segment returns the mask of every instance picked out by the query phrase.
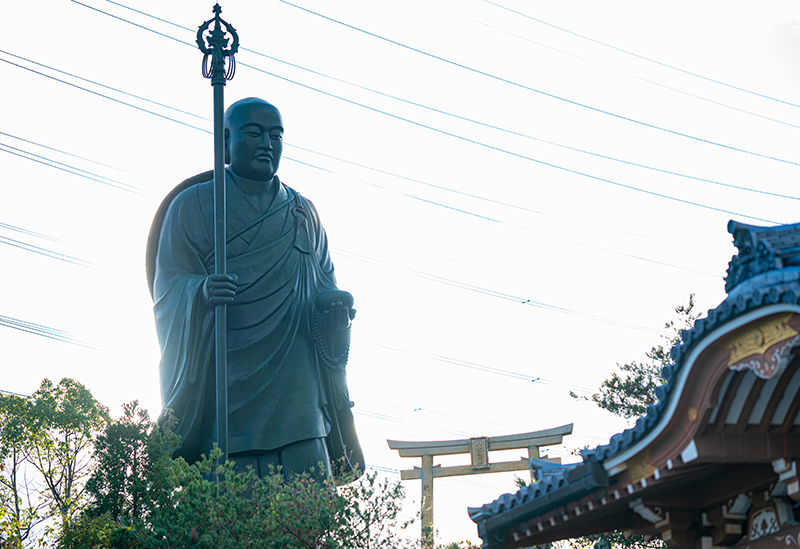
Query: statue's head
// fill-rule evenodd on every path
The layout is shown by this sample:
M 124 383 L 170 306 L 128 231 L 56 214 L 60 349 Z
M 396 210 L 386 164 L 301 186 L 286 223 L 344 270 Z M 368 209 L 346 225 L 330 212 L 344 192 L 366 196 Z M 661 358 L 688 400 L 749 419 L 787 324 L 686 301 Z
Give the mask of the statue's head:
M 225 162 L 236 175 L 258 181 L 269 181 L 276 175 L 282 154 L 283 124 L 281 115 L 277 108 L 262 99 L 254 98 L 247 98 L 238 101 L 229 106 L 225 113 L 224 126 Z

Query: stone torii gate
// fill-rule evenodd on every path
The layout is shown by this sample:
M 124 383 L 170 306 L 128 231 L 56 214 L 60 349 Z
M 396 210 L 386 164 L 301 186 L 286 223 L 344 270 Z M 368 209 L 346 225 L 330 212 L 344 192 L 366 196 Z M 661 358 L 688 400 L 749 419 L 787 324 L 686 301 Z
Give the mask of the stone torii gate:
M 421 517 L 423 537 L 423 545 L 432 546 L 433 540 L 433 478 L 442 477 L 529 470 L 529 458 L 540 458 L 539 447 L 561 444 L 564 436 L 572 433 L 573 423 L 559 427 L 527 433 L 490 437 L 475 437 L 467 439 L 440 441 L 403 441 L 387 440 L 388 447 L 399 452 L 400 457 L 418 457 L 422 459 L 421 467 L 401 471 L 401 480 L 422 479 L 421 500 Z M 528 448 L 528 457 L 513 461 L 490 463 L 488 453 L 492 451 Z M 471 461 L 470 465 L 450 466 L 433 465 L 433 458 L 438 455 L 470 454 Z M 560 458 L 544 458 L 548 461 L 560 463 Z

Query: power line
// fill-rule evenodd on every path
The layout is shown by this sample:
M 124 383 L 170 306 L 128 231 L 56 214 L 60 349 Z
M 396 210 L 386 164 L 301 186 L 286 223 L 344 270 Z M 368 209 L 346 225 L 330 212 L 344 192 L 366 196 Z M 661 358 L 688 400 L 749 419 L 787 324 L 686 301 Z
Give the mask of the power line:
M 581 245 L 593 248 L 623 256 L 652 263 L 690 271 L 695 272 L 709 276 L 716 276 L 716 275 L 682 267 L 671 264 L 664 262 L 644 258 L 630 254 L 625 253 L 607 249 L 568 239 L 565 239 L 561 237 L 555 237 L 565 240 Z M 473 213 L 466 210 L 456 208 L 437 202 L 429 200 L 406 193 L 399 193 L 414 199 L 415 199 L 441 207 L 449 209 L 462 213 L 480 218 L 486 220 L 503 224 L 523 229 L 524 230 L 529 230 L 527 228 L 511 224 L 506 223 L 499 220 L 478 214 Z M 624 187 L 629 188 L 650 194 L 667 198 L 681 202 L 722 212 L 758 220 L 765 221 L 770 223 L 774 223 L 773 221 L 737 213 L 708 206 L 687 201 L 664 195 L 658 193 L 654 193 L 626 185 L 618 184 Z M 338 175 L 337 173 L 315 165 L 296 160 L 290 157 L 284 157 L 288 160 L 293 161 L 324 171 Z M 364 183 L 386 190 L 390 190 L 383 187 L 362 180 L 358 180 Z M 139 109 L 152 114 L 156 114 L 158 116 L 162 116 L 146 109 L 140 108 Z M 527 157 L 521 156 L 524 158 L 528 158 L 536 162 L 541 162 L 537 160 Z M 517 154 L 501 149 L 497 149 L 506 152 L 510 154 Z M 449 134 L 462 139 L 466 139 L 468 138 L 463 138 L 454 134 Z M 442 131 L 435 128 L 430 128 L 436 131 Z M 586 174 L 589 177 L 595 178 L 597 177 Z M 388 113 L 384 113 L 390 116 L 395 116 Z M 555 166 L 561 169 L 567 169 L 557 166 Z M 420 124 L 415 122 L 411 121 L 411 123 Z M 598 178 L 604 181 L 611 181 Z M 616 182 L 612 182 L 610 183 L 617 184 Z M 568 169 L 566 171 L 574 171 Z M 496 148 L 494 147 L 488 146 L 491 148 Z M 319 90 L 322 93 L 328 93 L 326 92 L 322 92 Z M 4 152 L 10 152 L 9 150 Z M 327 154 L 322 156 L 328 156 Z M 350 101 L 345 99 L 344 99 L 346 101 Z
M 800 200 L 800 198 L 726 183 L 654 167 L 589 151 L 507 129 L 455 114 L 366 87 L 282 60 L 251 49 L 241 48 L 241 49 L 280 63 L 375 94 L 451 117 L 513 135 L 600 158 L 666 174 L 739 190 L 795 200 Z M 367 106 L 275 74 L 253 66 L 239 62 L 242 66 L 253 69 L 271 76 L 354 105 L 435 131 L 448 135 L 452 134 Z M 90 6 L 81 3 L 76 0 L 71 0 L 78 4 L 92 9 L 101 13 L 185 45 L 195 47 L 189 43 Z M 113 1 L 107 0 L 111 3 L 134 12 L 168 24 L 180 29 L 193 32 L 191 29 Z M 775 223 L 769 220 L 744 216 L 760 221 Z M 734 215 L 740 214 L 723 210 L 722 212 Z
M 380 169 L 352 161 L 316 151 L 296 145 L 289 145 L 293 148 L 319 156 L 382 174 L 391 176 L 396 178 L 452 193 L 486 202 L 541 215 L 549 215 L 543 212 L 518 205 L 493 199 L 486 197 L 465 192 L 402 175 Z
M 90 263 L 74 257 L 59 253 L 49 249 L 33 245 L 17 240 L 2 236 L 0 236 L 0 244 L 4 244 L 38 254 L 43 256 L 79 266 L 94 269 L 98 269 L 97 265 Z
M 752 91 L 714 79 L 665 63 L 656 60 L 606 43 L 553 24 L 507 7 L 490 0 L 483 0 L 487 3 L 499 8 L 558 30 L 603 46 L 626 54 L 673 70 L 733 89 L 749 94 L 794 107 L 800 108 L 800 105 L 772 97 L 767 95 Z
M 713 210 L 719 212 L 773 224 L 777 224 L 776 221 L 738 213 L 732 211 L 705 205 L 628 185 L 604 178 L 544 161 L 494 146 L 437 128 L 354 101 L 290 79 L 240 61 L 237 65 L 249 68 L 273 77 L 316 92 L 395 119 L 467 142 L 519 158 L 557 169 L 617 186 L 690 205 Z M 125 19 L 81 3 L 76 0 L 71 1 L 135 26 L 146 30 L 150 30 L 156 34 L 166 37 L 183 44 L 191 45 L 180 40 L 129 21 Z M 613 160 L 620 160 L 585 151 L 589 154 Z M 680 174 L 664 170 L 655 169 L 672 175 L 683 176 Z M 691 177 L 695 179 L 716 184 L 721 184 L 710 180 Z M 625 161 L 621 161 L 639 167 L 648 168 L 645 166 Z M 780 197 L 793 199 L 795 198 L 783 195 L 775 195 Z M 289 4 L 302 10 L 309 11 L 294 5 Z M 733 186 L 742 190 L 747 188 Z M 585 152 L 579 149 L 572 149 L 577 151 Z M 786 161 L 791 164 L 797 164 L 792 162 Z M 141 110 L 150 111 L 137 107 Z M 326 16 L 319 16 L 328 19 Z M 369 34 L 367 31 L 360 31 Z M 280 0 L 286 4 L 285 0 Z M 174 24 L 180 28 L 185 28 Z M 209 134 L 208 130 L 203 130 Z M 309 12 L 318 15 L 314 12 Z
M 527 228 L 503 222 L 499 220 L 464 210 L 456 208 L 437 202 L 426 199 L 407 193 L 403 193 L 396 191 L 362 180 L 357 179 L 358 181 L 381 189 L 399 193 L 405 196 L 441 207 L 453 210 L 462 213 L 484 219 L 490 221 L 499 223 L 529 231 Z M 572 240 L 561 237 L 554 237 L 580 245 L 628 257 L 635 259 L 662 265 L 707 275 L 710 276 L 716 276 L 716 275 L 678 266 L 664 262 L 648 259 L 637 256 L 603 248 Z M 730 212 L 726 210 L 720 210 L 716 208 L 682 200 L 670 197 L 665 197 L 675 200 L 698 206 L 716 210 L 731 214 L 773 223 L 772 221 L 754 217 L 743 214 L 739 214 L 735 212 Z M 287 156 L 286 155 L 285 160 L 293 161 L 317 169 L 337 175 L 341 175 L 336 172 L 320 167 L 314 164 L 306 163 Z M 301 149 L 316 154 L 348 163 L 363 167 L 367 167 L 353 162 L 352 162 L 313 151 L 312 150 L 299 147 Z M 499 203 L 500 202 L 473 195 L 468 195 L 492 202 Z M 388 172 L 384 172 L 380 170 L 376 170 L 396 177 L 403 178 L 405 177 Z M 451 189 L 448 189 L 444 187 L 436 186 L 438 188 L 461 194 L 467 194 L 465 193 L 460 193 Z M 138 109 L 158 116 L 162 116 L 158 114 L 143 108 Z M 656 193 L 650 193 L 650 191 L 646 191 L 633 187 L 631 188 L 651 194 L 655 194 L 658 196 L 663 196 Z M 24 158 L 42 163 L 49 166 L 51 165 L 34 159 L 22 156 Z M 78 175 L 82 177 L 86 177 L 93 180 L 99 181 L 91 177 L 88 177 L 82 174 L 75 173 L 74 175 Z M 21 155 L 0 148 L 0 151 L 9 152 L 13 154 Z M 64 169 L 57 166 L 50 166 L 58 169 Z M 432 127 L 433 131 L 442 131 Z M 512 207 L 514 206 L 504 203 L 500 203 Z M 63 170 L 69 173 L 74 173 L 68 170 Z M 390 116 L 395 116 L 388 113 L 384 113 Z M 504 151 L 510 154 L 515 154 L 508 151 Z M 327 93 L 320 90 L 321 93 Z M 527 210 L 529 211 L 536 212 L 533 210 Z M 102 180 L 98 182 L 104 183 Z M 342 98 L 343 100 L 348 101 L 348 100 Z M 412 121 L 412 123 L 417 124 L 417 123 Z M 206 129 L 201 131 L 207 131 Z M 593 175 L 588 177 L 594 177 Z M 409 177 L 404 179 L 410 179 Z
M 754 152 L 676 131 L 621 115 L 556 95 L 468 66 L 402 43 L 365 30 L 284 0 L 279 1 L 292 7 L 353 30 L 397 46 L 485 77 L 511 85 L 560 101 L 619 119 L 664 132 L 722 148 L 783 163 L 800 166 L 800 163 Z
M 76 244 L 40 233 L 26 229 L 13 225 L 8 224 L 0 222 L 0 228 L 2 228 L 17 232 L 42 239 L 57 243 L 85 249 L 87 249 Z
M 776 221 L 731 211 L 678 198 L 618 182 L 534 158 L 449 132 L 344 98 L 328 92 L 292 80 L 253 66 L 239 62 L 239 65 L 244 66 L 274 77 L 317 92 L 420 127 L 467 142 L 519 158 L 567 172 L 631 190 L 674 201 L 727 214 L 769 223 L 776 224 Z M 210 134 L 210 131 L 131 104 L 67 82 L 3 59 L 0 60 L 5 62 L 77 88 L 139 110 Z M 286 156 L 287 160 L 297 161 Z M 420 200 L 427 201 L 418 197 Z
M 325 168 L 288 157 L 284 158 L 317 170 L 351 180 L 376 188 L 397 194 L 415 200 L 477 218 L 509 227 L 571 243 L 577 245 L 645 262 L 677 269 L 713 277 L 719 277 L 715 274 L 669 263 L 594 245 L 561 236 L 555 235 L 541 231 L 536 231 L 524 226 L 507 222 L 494 218 L 475 213 L 468 210 L 457 208 L 408 193 L 387 187 Z
M 126 191 L 141 195 L 145 192 L 137 187 L 86 170 L 39 155 L 30 152 L 4 143 L 0 143 L 0 150 L 30 160 L 94 181 Z
M 118 186 L 108 182 L 88 175 L 84 173 L 80 173 L 66 168 L 65 167 L 56 165 L 49 162 L 56 162 L 51 160 L 48 162 L 32 157 L 35 155 L 27 156 L 19 152 L 15 152 L 14 150 L 8 150 L 4 145 L 0 144 L 0 152 L 4 152 L 34 162 L 80 177 L 117 188 L 131 192 L 135 192 L 134 190 Z
M 2 389 L 0 389 L 0 393 L 2 393 L 18 397 L 25 398 L 30 398 L 30 396 L 21 394 L 6 390 Z
M 681 90 L 672 87 L 658 82 L 652 81 L 642 77 L 632 75 L 632 77 L 644 82 L 690 97 L 742 113 L 794 128 L 800 129 L 800 126 L 778 119 L 759 114 L 748 110 L 736 107 L 717 101 L 704 97 Z
M 133 175 L 138 175 L 128 171 L 106 164 L 59 149 L 20 137 L 15 135 L 0 131 L 0 135 L 6 136 L 30 144 L 65 155 L 94 164 Z
M 242 47 L 240 49 L 285 65 L 368 92 L 433 112 L 513 135 L 573 151 L 641 168 L 739 190 L 795 200 L 800 200 L 800 198 L 756 189 L 729 184 L 662 169 L 577 148 L 493 125 L 449 112 L 364 86 L 277 58 L 252 49 Z M 105 0 L 115 5 L 186 31 L 194 33 L 192 29 L 158 17 L 111 0 Z M 773 121 L 799 128 L 798 126 L 757 114 L 693 95 L 686 94 L 717 104 Z M 657 83 L 644 80 L 650 83 L 664 87 L 678 93 L 687 93 Z M 571 55 L 559 50 L 555 50 L 566 55 Z M 538 42 L 533 43 L 547 47 Z M 175 39 L 181 43 L 192 45 Z M 117 18 L 123 21 L 128 20 Z M 310 151 L 316 154 L 323 154 Z
M 740 186 L 655 167 L 586 150 L 501 127 L 425 105 L 348 82 L 294 65 L 293 66 L 333 80 L 414 106 L 453 118 L 512 135 L 564 149 L 652 171 L 743 191 L 800 201 L 800 197 L 793 196 Z M 346 161 L 345 162 L 376 171 L 382 171 Z M 327 156 L 307 149 L 302 149 L 315 154 Z M 273 58 L 269 58 L 280 62 L 282 61 Z M 420 181 L 409 179 L 416 182 Z
M 511 130 L 452 113 L 364 86 L 270 56 L 256 50 L 245 48 L 240 49 L 285 65 L 390 99 L 457 119 L 506 133 L 580 153 L 657 172 L 739 190 L 795 200 L 800 200 L 800 197 L 796 197 L 767 191 L 734 185 L 704 178 L 697 177 L 617 158 L 574 147 Z M 119 3 L 107 0 L 111 3 L 139 14 L 173 26 L 189 32 L 195 32 L 191 29 Z M 172 37 L 168 37 L 179 42 L 193 47 L 193 45 L 179 40 Z M 732 107 L 728 108 L 745 112 L 750 112 Z M 122 18 L 112 16 L 124 22 L 129 22 Z M 147 28 L 131 22 L 139 28 Z M 167 36 L 154 30 L 157 35 Z M 684 92 L 666 87 L 679 93 Z M 781 123 L 786 123 L 779 120 L 769 119 Z M 717 102 L 711 102 L 726 106 Z M 755 116 L 761 116 L 751 112 Z
M 777 224 L 775 221 L 739 213 L 698 203 L 629 185 L 549 162 L 501 148 L 431 126 L 372 107 L 342 97 L 270 72 L 238 61 L 237 65 L 248 67 L 268 75 L 323 94 L 411 124 L 420 127 L 476 145 L 521 159 L 526 160 L 562 171 L 585 177 L 638 192 L 682 203 L 716 211 L 727 214 L 739 216 L 768 223 Z
M 388 401 L 384 399 L 373 399 L 360 394 L 351 393 L 352 399 L 360 403 L 367 402 L 375 403 L 381 406 L 385 406 L 409 410 L 413 413 L 419 412 L 423 412 L 431 415 L 456 418 L 461 421 L 468 420 L 471 424 L 480 423 L 488 425 L 500 426 L 504 428 L 515 427 L 516 429 L 519 425 L 514 425 L 506 421 L 501 423 L 501 422 L 487 420 L 485 417 L 474 417 L 471 419 L 460 413 L 451 413 L 425 407 L 426 408 L 419 407 Z M 374 344 L 375 346 L 403 353 L 412 354 L 408 351 L 381 344 Z M 525 430 L 528 427 L 518 427 Z M 418 356 L 423 356 L 416 353 L 412 353 Z
M 211 122 L 209 118 L 205 117 L 186 111 L 131 93 L 82 77 L 48 66 L 15 54 L 0 49 L 1 53 L 46 69 L 98 86 L 142 101 L 172 110 L 206 121 Z
M 464 283 L 456 280 L 427 273 L 409 268 L 409 273 L 415 276 L 443 284 L 527 306 L 538 308 L 571 316 L 575 316 L 607 324 L 665 336 L 664 331 L 586 313 L 537 301 L 475 285 Z M 387 268 L 399 270 L 396 265 L 383 261 L 375 261 L 374 259 L 336 248 L 337 253 L 358 260 L 364 261 Z
M 182 125 L 208 133 L 213 133 L 210 131 L 190 124 L 143 108 L 132 104 L 69 82 L 41 72 L 8 60 L 0 58 L 1 61 L 11 65 L 58 82 L 109 100 L 159 117 Z
M 731 105 L 693 94 L 653 81 L 631 74 L 627 75 L 652 85 L 661 87 L 668 90 L 739 112 L 745 114 L 780 124 L 800 129 L 800 126 L 779 119 L 773 118 L 744 109 L 738 108 Z M 494 26 L 487 23 L 447 9 L 441 6 L 434 4 L 436 8 L 455 16 L 465 19 L 474 23 L 508 35 L 513 37 L 579 60 L 585 62 L 590 62 L 589 60 L 559 49 L 548 46 L 540 42 L 534 41 L 522 36 Z
M 77 339 L 71 333 L 61 330 L 11 317 L 0 315 L 0 326 L 6 327 L 30 333 L 44 337 L 86 348 L 97 350 L 97 348 Z
M 449 364 L 465 368 L 504 376 L 549 386 L 576 391 L 581 393 L 594 394 L 594 390 L 583 387 L 574 386 L 528 374 L 510 371 L 481 364 L 439 355 L 431 356 L 432 359 Z

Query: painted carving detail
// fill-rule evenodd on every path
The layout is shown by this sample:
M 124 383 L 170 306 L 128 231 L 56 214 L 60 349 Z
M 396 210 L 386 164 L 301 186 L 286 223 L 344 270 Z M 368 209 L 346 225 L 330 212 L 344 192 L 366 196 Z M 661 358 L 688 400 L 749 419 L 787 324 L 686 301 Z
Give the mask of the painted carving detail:
M 775 536 L 775 540 L 780 543 L 780 542 L 784 542 L 788 546 L 792 545 L 796 546 L 800 549 L 800 544 L 795 536 L 791 534 L 787 534 L 786 536 Z
M 780 528 L 778 518 L 776 511 L 773 507 L 765 507 L 755 513 L 751 520 L 751 527 L 749 537 L 750 541 L 756 540 L 770 534 L 778 532 Z
M 779 347 L 775 348 L 771 353 L 746 361 L 730 366 L 731 370 L 741 371 L 745 369 L 750 369 L 759 377 L 766 380 L 771 379 L 782 372 L 788 364 L 790 357 L 789 352 L 800 337 L 795 337 L 790 340 Z
M 791 349 L 800 338 L 797 333 L 788 323 L 792 316 L 792 312 L 778 316 L 771 317 L 740 334 L 726 344 L 730 350 L 731 354 L 728 364 L 731 370 L 741 371 L 749 368 L 759 377 L 763 379 L 770 379 L 781 373 L 788 363 L 789 353 Z

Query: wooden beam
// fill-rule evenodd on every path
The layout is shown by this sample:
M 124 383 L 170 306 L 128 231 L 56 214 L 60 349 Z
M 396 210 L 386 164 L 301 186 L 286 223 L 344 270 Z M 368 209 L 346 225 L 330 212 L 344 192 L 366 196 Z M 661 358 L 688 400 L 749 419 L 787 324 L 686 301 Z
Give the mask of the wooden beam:
M 523 458 L 518 461 L 491 463 L 488 468 L 478 469 L 473 469 L 471 465 L 453 466 L 444 467 L 440 465 L 436 465 L 432 467 L 432 478 L 446 477 L 467 475 L 515 471 L 528 470 L 528 458 Z M 401 470 L 401 480 L 413 480 L 423 478 L 423 470 L 415 466 L 412 470 Z M 547 459 L 558 464 L 560 458 Z
M 728 433 L 722 433 L 707 434 L 695 439 L 698 455 L 698 463 L 763 463 L 768 464 L 776 459 L 800 455 L 800 437 L 775 432 L 762 434 L 758 432 Z
M 520 434 L 488 437 L 489 451 L 528 448 L 532 446 L 548 446 L 562 443 L 564 435 L 572 434 L 573 424 L 568 424 L 550 429 Z M 407 441 L 387 440 L 388 447 L 398 451 L 401 457 L 420 457 L 424 455 L 448 455 L 470 453 L 469 438 L 459 440 L 433 441 Z
M 742 433 L 746 431 L 749 423 L 749 419 L 756 404 L 760 397 L 766 381 L 765 379 L 757 378 L 754 382 L 749 395 L 740 413 L 739 419 L 735 427 L 735 432 Z M 715 545 L 721 545 L 718 543 L 714 542 Z
M 800 358 L 795 357 L 783 373 L 782 373 L 777 385 L 774 390 L 771 398 L 763 414 L 761 423 L 759 427 L 759 432 L 764 433 L 770 432 L 771 421 L 789 383 L 800 366 Z

